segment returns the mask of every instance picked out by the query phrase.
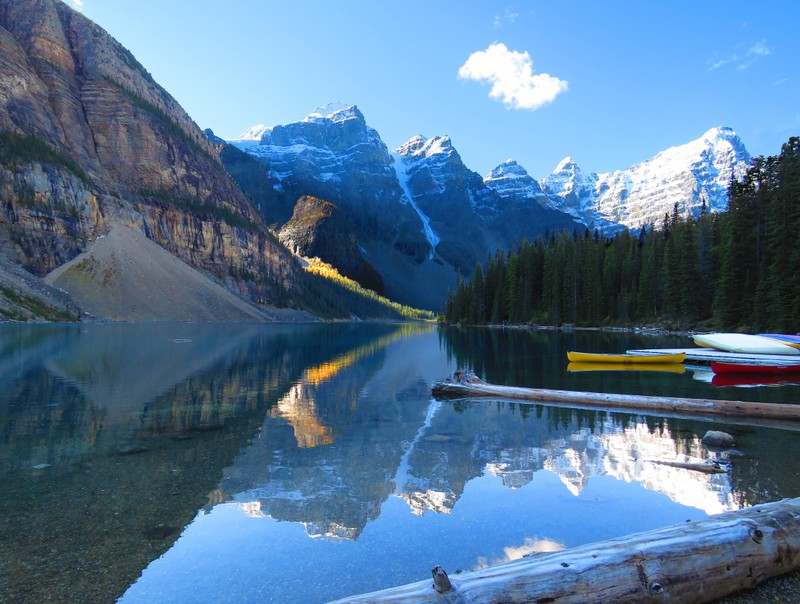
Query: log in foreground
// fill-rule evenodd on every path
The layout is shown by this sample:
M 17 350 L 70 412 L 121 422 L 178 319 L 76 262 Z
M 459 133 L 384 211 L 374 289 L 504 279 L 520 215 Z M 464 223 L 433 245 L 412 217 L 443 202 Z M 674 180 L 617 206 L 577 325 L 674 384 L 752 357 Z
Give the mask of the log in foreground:
M 756 585 L 765 580 L 800 568 L 800 497 L 757 506 L 663 528 L 548 554 L 542 554 L 489 568 L 451 576 L 449 590 L 440 594 L 443 570 L 437 566 L 434 570 L 435 583 L 429 580 L 340 600 L 336 603 L 438 603 L 442 604 L 539 603 L 570 604 L 605 603 L 705 603 Z
M 471 371 L 457 370 L 447 379 L 434 385 L 432 391 L 434 396 L 448 398 L 481 397 L 498 397 L 542 403 L 597 407 L 620 408 L 645 412 L 660 412 L 689 415 L 722 416 L 736 418 L 760 418 L 787 421 L 800 421 L 800 405 L 723 400 L 683 398 L 585 392 L 515 387 L 489 384 L 480 379 Z

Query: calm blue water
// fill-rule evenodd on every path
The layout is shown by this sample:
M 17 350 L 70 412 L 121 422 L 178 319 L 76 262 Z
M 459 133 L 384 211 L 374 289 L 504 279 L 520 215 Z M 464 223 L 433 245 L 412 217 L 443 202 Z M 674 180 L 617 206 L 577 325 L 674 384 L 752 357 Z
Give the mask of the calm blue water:
M 800 452 L 800 433 L 782 428 L 580 410 L 488 400 L 437 401 L 430 396 L 431 385 L 459 367 L 469 367 L 491 382 L 549 388 L 785 402 L 798 401 L 798 386 L 716 386 L 700 367 L 682 372 L 567 371 L 566 350 L 618 352 L 633 348 L 690 346 L 690 338 L 611 333 L 442 328 L 423 325 L 180 325 L 2 326 L 0 338 L 0 601 L 163 603 L 321 602 L 430 577 L 430 568 L 441 564 L 450 574 L 521 557 L 528 552 L 551 551 L 800 494 L 800 478 L 794 462 Z M 733 456 L 707 451 L 698 440 L 710 428 L 733 433 L 739 442 Z M 702 461 L 719 457 L 729 472 L 710 475 L 656 463 L 660 461 Z

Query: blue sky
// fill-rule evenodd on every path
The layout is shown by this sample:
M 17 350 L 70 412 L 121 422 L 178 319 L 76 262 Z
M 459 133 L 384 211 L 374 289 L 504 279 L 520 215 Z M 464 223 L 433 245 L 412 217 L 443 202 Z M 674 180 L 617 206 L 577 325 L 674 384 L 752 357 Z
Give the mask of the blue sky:
M 230 139 L 257 123 L 273 125 L 297 121 L 332 100 L 357 105 L 391 150 L 415 135 L 449 135 L 467 166 L 482 175 L 506 159 L 515 158 L 534 178 L 542 178 L 569 154 L 585 172 L 603 172 L 625 168 L 669 147 L 691 141 L 716 125 L 733 127 L 753 155 L 775 155 L 790 136 L 800 136 L 800 1 L 788 0 L 762 2 L 732 0 L 491 2 L 484 0 L 327 1 L 219 0 L 67 0 L 125 45 L 200 125 Z

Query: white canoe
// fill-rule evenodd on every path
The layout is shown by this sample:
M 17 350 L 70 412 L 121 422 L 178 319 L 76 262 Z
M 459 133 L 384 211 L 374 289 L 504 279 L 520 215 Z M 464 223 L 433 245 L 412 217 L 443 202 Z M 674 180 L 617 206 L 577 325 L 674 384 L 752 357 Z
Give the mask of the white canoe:
M 800 350 L 771 338 L 755 335 L 735 333 L 711 333 L 694 335 L 693 339 L 697 345 L 718 349 L 723 351 L 750 354 L 800 355 Z

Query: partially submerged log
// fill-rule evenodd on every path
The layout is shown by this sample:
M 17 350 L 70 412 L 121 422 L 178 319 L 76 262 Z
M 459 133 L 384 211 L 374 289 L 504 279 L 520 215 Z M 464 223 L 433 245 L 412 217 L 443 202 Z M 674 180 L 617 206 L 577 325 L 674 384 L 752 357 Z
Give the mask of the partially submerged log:
M 727 472 L 716 463 L 680 462 L 682 461 L 662 460 L 645 460 L 651 463 L 682 469 L 685 469 L 710 474 L 718 474 L 725 473 Z
M 483 381 L 470 371 L 458 370 L 447 379 L 434 385 L 432 392 L 434 396 L 448 398 L 483 397 L 498 397 L 532 402 L 581 406 L 619 408 L 643 412 L 659 412 L 684 415 L 721 416 L 735 418 L 749 418 L 753 417 L 785 421 L 800 421 L 800 405 L 723 400 L 683 398 L 571 391 L 515 387 L 489 384 Z
M 765 580 L 800 568 L 800 498 L 767 504 L 619 538 L 519 560 L 447 578 L 444 570 L 437 566 L 433 571 L 435 582 L 428 580 L 340 600 L 336 603 L 439 603 L 444 604 L 539 603 L 578 604 L 615 602 L 658 603 L 698 603 L 710 602 L 745 588 L 751 588 Z M 440 592 L 449 583 L 450 589 Z

